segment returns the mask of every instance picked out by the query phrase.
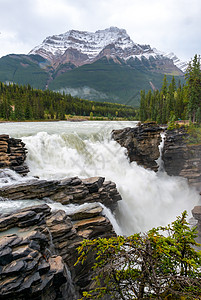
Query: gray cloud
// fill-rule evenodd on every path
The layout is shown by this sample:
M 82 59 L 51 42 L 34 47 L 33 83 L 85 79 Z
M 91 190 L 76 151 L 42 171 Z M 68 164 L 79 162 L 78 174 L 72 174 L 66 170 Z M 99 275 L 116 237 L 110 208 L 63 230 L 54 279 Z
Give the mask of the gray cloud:
M 201 4 L 200 0 L 140 0 L 95 0 L 27 0 L 0 0 L 0 56 L 10 53 L 27 53 L 35 46 L 41 43 L 43 39 L 50 35 L 62 33 L 72 29 L 94 31 L 112 26 L 116 26 L 126 29 L 128 33 L 135 42 L 140 43 L 146 43 L 163 51 L 168 52 L 172 51 L 182 59 L 188 60 L 196 54 L 201 54 L 201 44 L 200 40 L 201 32 L 201 17 L 200 19 Z

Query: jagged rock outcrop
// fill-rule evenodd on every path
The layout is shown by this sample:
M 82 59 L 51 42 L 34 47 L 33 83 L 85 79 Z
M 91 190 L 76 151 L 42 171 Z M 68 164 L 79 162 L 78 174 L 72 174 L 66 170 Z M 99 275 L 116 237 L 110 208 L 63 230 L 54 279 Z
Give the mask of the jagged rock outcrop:
M 121 200 L 121 197 L 116 188 L 116 184 L 110 181 L 105 181 L 104 177 L 93 177 L 81 180 L 77 177 L 73 177 L 59 181 L 60 180 L 50 180 L 52 181 L 35 179 L 21 183 L 13 185 L 6 185 L 0 189 L 0 196 L 5 198 L 14 200 L 23 199 L 43 199 L 44 197 L 48 197 L 53 200 L 59 202 L 63 204 L 82 204 L 86 202 L 100 202 L 113 210 L 115 207 L 118 200 Z
M 166 136 L 163 149 L 162 158 L 164 162 L 164 168 L 168 175 L 181 176 L 188 179 L 189 184 L 195 187 L 201 191 L 201 144 L 188 144 L 187 139 L 188 135 L 184 127 L 183 128 L 175 129 L 170 131 L 166 131 Z
M 62 210 L 51 212 L 47 204 L 27 208 L 5 215 L 0 215 L 0 229 L 1 233 L 0 242 L 0 299 L 10 300 L 13 299 L 19 300 L 32 299 L 36 300 L 43 299 L 47 300 L 51 299 L 70 300 L 78 299 L 82 290 L 87 288 L 91 281 L 92 272 L 91 267 L 93 263 L 93 254 L 83 265 L 79 264 L 75 267 L 74 266 L 78 256 L 77 248 L 84 238 L 108 237 L 115 236 L 112 226 L 108 219 L 102 215 L 102 208 L 98 203 L 93 203 L 69 216 Z M 8 234 L 11 227 L 15 234 Z
M 0 168 L 9 168 L 13 170 L 21 175 L 26 175 L 30 171 L 29 170 L 25 163 L 26 155 L 26 150 L 25 145 L 22 141 L 21 139 L 10 138 L 9 136 L 4 134 L 5 135 L 0 135 Z
M 0 219 L 1 225 L 0 250 L 0 299 L 10 300 L 13 299 L 21 299 L 19 300 L 32 299 L 36 300 L 43 299 L 66 299 L 67 294 L 71 295 L 69 291 L 70 283 L 66 271 L 66 267 L 61 256 L 49 252 L 49 242 L 47 236 L 42 231 L 42 227 L 37 227 L 33 228 L 32 224 L 40 225 L 41 223 L 45 223 L 45 219 L 50 213 L 50 208 L 45 205 L 34 207 L 17 212 L 10 215 L 1 215 Z M 14 228 L 15 234 L 10 234 L 7 232 L 7 228 Z M 41 215 L 40 216 L 37 221 L 33 215 L 37 214 Z M 46 255 L 47 252 L 49 256 Z
M 140 124 L 137 127 L 131 128 L 130 127 L 118 130 L 112 130 L 112 138 L 116 141 L 122 146 L 126 148 L 130 162 L 135 161 L 140 165 L 146 168 L 153 169 L 151 170 L 158 171 L 158 166 L 156 162 L 160 155 L 159 150 L 159 145 L 161 141 L 161 135 L 160 135 L 163 130 L 162 128 L 158 126 L 155 122 L 148 122 L 150 123 Z

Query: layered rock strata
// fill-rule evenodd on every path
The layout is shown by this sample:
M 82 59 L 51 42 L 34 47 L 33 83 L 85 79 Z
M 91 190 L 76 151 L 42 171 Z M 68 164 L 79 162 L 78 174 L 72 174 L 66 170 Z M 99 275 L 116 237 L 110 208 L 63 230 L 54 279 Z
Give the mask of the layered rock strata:
M 164 130 L 153 122 L 143 124 L 139 124 L 137 127 L 131 128 L 130 127 L 118 130 L 112 130 L 112 138 L 116 141 L 122 146 L 126 148 L 130 162 L 135 161 L 140 165 L 144 167 L 156 171 L 158 170 L 158 166 L 156 162 L 160 155 L 159 150 L 159 145 L 161 141 L 161 132 Z
M 43 233 L 42 227 L 33 227 L 32 225 L 38 225 L 45 224 L 45 219 L 50 213 L 50 208 L 44 205 L 40 207 L 34 207 L 17 212 L 10 215 L 1 215 L 0 220 L 1 225 L 0 248 L 0 299 L 4 299 L 8 300 L 15 299 L 38 299 L 63 299 L 68 292 L 68 286 L 70 285 L 62 257 L 48 251 L 49 243 L 47 236 Z M 9 233 L 8 228 L 13 228 L 13 234 Z M 46 253 L 50 254 L 47 257 Z
M 26 151 L 25 144 L 19 139 L 10 138 L 8 135 L 0 135 L 0 168 L 8 168 L 13 170 L 21 175 L 26 175 L 30 171 L 29 170 L 25 163 L 26 155 Z
M 181 176 L 187 179 L 190 185 L 195 187 L 201 191 L 201 144 L 188 144 L 187 141 L 188 134 L 184 128 L 175 129 L 170 131 L 166 131 L 166 136 L 163 149 L 162 158 L 164 162 L 164 168 L 168 175 Z
M 0 197 L 15 200 L 22 199 L 42 199 L 46 197 L 63 204 L 80 204 L 94 202 L 98 202 L 102 203 L 113 210 L 115 207 L 118 200 L 121 200 L 121 197 L 116 188 L 116 184 L 110 181 L 105 181 L 104 177 L 93 177 L 81 180 L 77 177 L 73 177 L 59 181 L 57 180 L 51 180 L 51 181 L 35 179 L 21 183 L 13 185 L 6 185 L 0 189 Z
M 84 238 L 108 237 L 115 236 L 112 226 L 107 218 L 102 215 L 102 208 L 98 203 L 94 203 L 86 207 L 69 216 L 62 210 L 51 212 L 49 206 L 45 204 L 37 206 L 33 206 L 10 214 L 0 216 L 0 229 L 1 233 L 0 240 L 0 299 L 10 300 L 13 299 L 19 300 L 32 299 L 36 300 L 43 299 L 62 300 L 67 299 L 71 300 L 78 299 L 82 290 L 87 288 L 90 285 L 92 276 L 91 267 L 93 263 L 93 256 L 82 265 L 73 266 L 78 256 L 77 248 Z

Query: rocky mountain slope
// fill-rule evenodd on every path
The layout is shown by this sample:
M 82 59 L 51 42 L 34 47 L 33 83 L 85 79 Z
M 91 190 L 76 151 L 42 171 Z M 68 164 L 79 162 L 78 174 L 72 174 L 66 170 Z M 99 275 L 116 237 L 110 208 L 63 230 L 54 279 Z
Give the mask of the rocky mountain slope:
M 139 104 L 139 95 L 141 89 L 160 88 L 164 74 L 171 76 L 174 75 L 178 80 L 183 78 L 184 72 L 187 66 L 186 62 L 182 62 L 172 53 L 166 54 L 153 48 L 149 45 L 140 45 L 131 40 L 125 29 L 120 29 L 116 27 L 111 27 L 104 30 L 99 30 L 94 33 L 83 31 L 71 30 L 63 34 L 55 35 L 46 38 L 41 44 L 30 51 L 28 55 L 8 55 L 0 59 L 0 81 L 6 82 L 15 82 L 21 84 L 30 84 L 36 88 L 57 90 L 71 94 L 85 99 L 103 101 L 116 102 L 125 104 L 127 103 L 135 106 Z

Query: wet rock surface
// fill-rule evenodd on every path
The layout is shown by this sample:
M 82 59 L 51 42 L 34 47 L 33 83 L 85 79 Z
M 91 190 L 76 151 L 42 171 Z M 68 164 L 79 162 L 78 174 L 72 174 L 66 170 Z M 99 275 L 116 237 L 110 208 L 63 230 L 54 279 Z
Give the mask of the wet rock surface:
M 74 266 L 78 256 L 77 248 L 83 239 L 88 239 L 100 237 L 110 237 L 116 235 L 110 222 L 102 213 L 103 208 L 98 203 L 93 203 L 83 207 L 83 211 L 80 207 L 75 214 L 67 215 L 65 211 L 59 210 L 52 212 L 49 206 L 45 204 L 34 206 L 17 211 L 10 214 L 1 214 L 0 219 L 1 228 L 0 239 L 0 299 L 17 299 L 21 300 L 30 299 L 66 299 L 73 300 L 79 298 L 82 290 L 87 288 L 91 281 L 92 274 L 91 269 L 93 262 L 93 255 L 83 265 L 79 264 Z M 39 217 L 35 218 L 36 213 Z
M 186 139 L 189 136 L 184 128 L 179 128 L 181 129 L 176 129 L 166 132 L 166 136 L 163 151 L 162 158 L 164 162 L 164 168 L 168 175 L 181 176 L 187 179 L 190 185 L 196 187 L 201 192 L 201 144 L 187 144 Z
M 146 168 L 156 171 L 158 170 L 158 166 L 156 162 L 160 155 L 159 150 L 159 145 L 161 141 L 161 132 L 164 130 L 154 122 L 148 122 L 150 123 L 139 124 L 137 127 L 131 128 L 130 127 L 118 130 L 112 130 L 112 138 L 119 143 L 119 144 L 127 149 L 128 155 L 130 162 L 135 161 L 140 165 Z
M 35 179 L 21 183 L 13 185 L 6 185 L 0 189 L 0 196 L 5 198 L 14 200 L 23 199 L 42 199 L 48 196 L 51 200 L 59 202 L 63 204 L 81 204 L 95 202 L 99 202 L 112 209 L 114 209 L 118 200 L 121 200 L 121 197 L 116 188 L 116 184 L 110 181 L 105 181 L 104 177 L 94 177 L 81 180 L 77 177 L 72 177 L 61 181 L 55 180 L 47 181 L 49 180 L 43 180 Z
M 60 255 L 52 255 L 47 259 L 45 256 L 46 247 L 48 246 L 48 240 L 45 235 L 39 229 L 31 230 L 27 229 L 21 237 L 17 234 L 5 234 L 0 237 L 0 299 L 58 299 L 66 299 L 64 298 L 59 298 L 65 296 L 64 291 L 67 293 L 69 283 L 65 268 L 65 265 Z M 51 293 L 51 298 L 47 296 Z
M 13 170 L 21 175 L 26 175 L 30 171 L 25 163 L 26 155 L 26 150 L 25 145 L 22 141 L 21 139 L 10 138 L 9 136 L 4 134 L 5 135 L 0 135 L 0 169 L 3 168 L 9 168 Z

